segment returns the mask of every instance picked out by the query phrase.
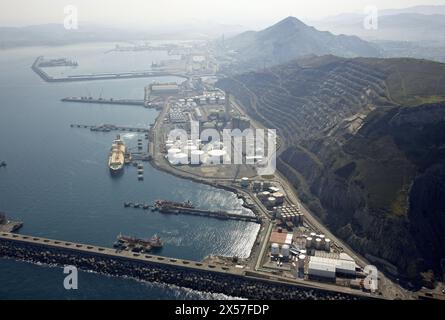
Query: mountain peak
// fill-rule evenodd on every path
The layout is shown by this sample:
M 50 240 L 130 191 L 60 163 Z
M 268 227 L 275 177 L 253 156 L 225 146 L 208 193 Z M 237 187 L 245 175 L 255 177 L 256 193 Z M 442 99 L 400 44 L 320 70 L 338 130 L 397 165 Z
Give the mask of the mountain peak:
M 307 27 L 307 25 L 297 18 L 292 16 L 288 16 L 288 17 L 284 19 L 272 26 L 272 28 L 275 27 Z

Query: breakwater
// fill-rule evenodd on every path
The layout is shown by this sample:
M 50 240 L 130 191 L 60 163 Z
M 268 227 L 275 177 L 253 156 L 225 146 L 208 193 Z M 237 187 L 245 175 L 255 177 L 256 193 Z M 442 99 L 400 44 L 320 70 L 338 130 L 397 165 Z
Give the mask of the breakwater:
M 113 80 L 141 78 L 157 77 L 166 76 L 173 76 L 188 79 L 188 76 L 184 74 L 178 74 L 169 72 L 155 71 L 126 72 L 116 73 L 111 72 L 105 73 L 99 73 L 76 75 L 69 75 L 65 77 L 54 77 L 50 75 L 41 68 L 40 64 L 43 60 L 43 56 L 39 56 L 34 62 L 31 67 L 33 71 L 41 77 L 44 81 L 49 82 L 69 82 L 82 81 L 105 80 Z
M 365 293 L 361 296 L 306 287 L 271 279 L 266 275 L 258 275 L 254 272 L 246 272 L 240 269 L 186 260 L 169 258 L 160 256 L 118 251 L 112 249 L 87 245 L 8 233 L 0 233 L 0 256 L 31 262 L 62 266 L 67 265 L 73 265 L 82 270 L 86 270 L 113 276 L 126 276 L 140 280 L 170 284 L 205 292 L 222 293 L 232 296 L 256 299 L 352 299 L 366 298 Z

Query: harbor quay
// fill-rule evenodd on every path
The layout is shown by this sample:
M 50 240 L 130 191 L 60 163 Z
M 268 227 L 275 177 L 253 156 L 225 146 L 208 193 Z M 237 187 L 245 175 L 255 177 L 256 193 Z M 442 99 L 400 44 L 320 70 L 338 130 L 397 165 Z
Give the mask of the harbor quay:
M 240 297 L 250 299 L 324 299 L 331 300 L 348 299 L 366 299 L 375 298 L 365 294 L 357 295 L 317 288 L 281 281 L 265 274 L 230 267 L 220 266 L 205 263 L 146 254 L 118 251 L 112 249 L 88 245 L 9 233 L 0 233 L 0 256 L 33 263 L 62 266 L 75 266 L 81 270 L 90 271 L 112 276 L 124 276 L 144 281 L 170 284 L 205 292 L 222 293 L 234 297 Z

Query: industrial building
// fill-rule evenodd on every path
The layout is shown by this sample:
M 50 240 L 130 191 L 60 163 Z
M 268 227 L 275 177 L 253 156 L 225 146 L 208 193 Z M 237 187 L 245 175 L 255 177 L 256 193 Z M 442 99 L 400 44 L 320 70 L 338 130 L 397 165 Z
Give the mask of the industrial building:
M 153 83 L 149 85 L 150 94 L 155 95 L 163 95 L 178 94 L 180 89 L 179 85 L 176 83 Z
M 308 270 L 308 275 L 314 277 L 319 277 L 323 278 L 332 279 L 339 275 L 352 277 L 356 277 L 356 265 L 354 261 L 341 259 L 335 259 L 316 256 L 311 256 L 309 261 Z

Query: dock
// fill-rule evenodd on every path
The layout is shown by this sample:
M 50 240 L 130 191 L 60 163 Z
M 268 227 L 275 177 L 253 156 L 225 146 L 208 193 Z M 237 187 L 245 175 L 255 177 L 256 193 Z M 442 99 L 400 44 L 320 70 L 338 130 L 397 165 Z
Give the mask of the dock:
M 129 132 L 144 133 L 148 133 L 150 129 L 142 128 L 116 125 L 110 124 L 92 125 L 80 124 L 71 124 L 70 127 L 73 128 L 77 128 L 90 129 L 91 131 L 98 132 L 107 132 L 116 131 Z
M 137 203 L 129 202 L 125 202 L 124 205 L 125 208 L 130 208 L 143 209 L 145 210 L 150 209 L 154 212 L 158 212 L 164 214 L 171 214 L 175 215 L 179 214 L 206 217 L 213 218 L 221 220 L 233 220 L 247 222 L 257 223 L 261 223 L 261 219 L 259 217 L 233 213 L 222 211 L 214 211 L 203 209 L 198 209 L 193 207 L 175 206 L 166 206 L 148 205 L 143 202 Z
M 145 104 L 144 100 L 132 99 L 116 99 L 112 98 L 106 99 L 102 98 L 82 97 L 67 97 L 60 100 L 63 102 L 86 103 L 97 104 L 118 105 L 140 106 L 145 106 Z

